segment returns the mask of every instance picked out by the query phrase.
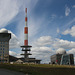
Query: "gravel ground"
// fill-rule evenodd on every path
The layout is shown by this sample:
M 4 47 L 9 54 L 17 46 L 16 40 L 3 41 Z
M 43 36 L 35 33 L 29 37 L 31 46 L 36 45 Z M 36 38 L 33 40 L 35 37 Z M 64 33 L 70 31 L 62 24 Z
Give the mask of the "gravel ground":
M 4 69 L 0 69 L 0 75 L 27 75 L 19 72 L 17 72 Z

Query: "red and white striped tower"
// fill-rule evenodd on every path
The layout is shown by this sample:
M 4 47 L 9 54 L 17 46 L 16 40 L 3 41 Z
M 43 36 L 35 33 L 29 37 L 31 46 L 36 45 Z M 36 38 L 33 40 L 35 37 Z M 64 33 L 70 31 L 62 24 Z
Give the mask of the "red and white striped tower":
M 27 7 L 25 10 L 25 23 L 24 34 L 25 34 L 24 41 L 24 45 L 27 46 L 28 46 L 28 31 L 27 20 Z
M 27 62 L 25 63 L 30 62 L 36 62 L 35 58 L 33 61 L 33 59 L 31 60 L 29 59 L 29 55 L 33 55 L 30 53 L 31 49 L 32 46 L 28 45 L 28 32 L 27 19 L 27 7 L 25 10 L 25 23 L 24 33 L 25 35 L 24 40 L 24 44 L 25 45 L 21 46 L 23 52 L 24 50 L 24 53 L 20 54 L 24 56 L 24 62 Z M 37 60 L 40 61 L 42 60 Z

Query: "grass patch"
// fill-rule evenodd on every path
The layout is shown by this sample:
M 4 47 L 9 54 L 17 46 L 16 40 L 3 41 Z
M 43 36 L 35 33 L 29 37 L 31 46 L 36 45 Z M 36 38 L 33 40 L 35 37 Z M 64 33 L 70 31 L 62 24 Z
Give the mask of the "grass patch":
M 42 64 L 0 64 L 0 68 L 8 69 L 11 70 L 25 73 L 26 74 L 27 73 L 31 75 L 75 75 L 75 67 L 73 66 L 67 66 L 63 65 L 65 66 L 61 65 L 56 65 Z

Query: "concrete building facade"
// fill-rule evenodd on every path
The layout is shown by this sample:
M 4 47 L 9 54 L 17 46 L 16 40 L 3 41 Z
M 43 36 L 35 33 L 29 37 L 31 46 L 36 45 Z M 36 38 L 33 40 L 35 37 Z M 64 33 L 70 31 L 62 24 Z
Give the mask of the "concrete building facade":
M 11 34 L 9 33 L 0 33 L 0 62 L 4 63 L 8 63 L 9 61 L 9 41 L 11 38 Z

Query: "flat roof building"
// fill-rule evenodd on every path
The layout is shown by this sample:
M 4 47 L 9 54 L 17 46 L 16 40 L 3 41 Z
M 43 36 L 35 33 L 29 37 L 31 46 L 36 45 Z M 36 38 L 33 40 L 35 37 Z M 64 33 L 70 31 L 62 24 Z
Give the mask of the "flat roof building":
M 3 30 L 5 31 L 0 32 L 0 62 L 4 63 L 8 63 L 9 61 L 9 41 L 11 38 L 11 33 L 7 33 L 9 32 L 7 30 Z
M 74 55 L 72 54 L 67 54 L 65 50 L 62 48 L 60 50 L 59 48 L 56 52 L 56 54 L 55 54 L 50 57 L 52 65 L 53 64 L 66 65 L 74 65 Z

